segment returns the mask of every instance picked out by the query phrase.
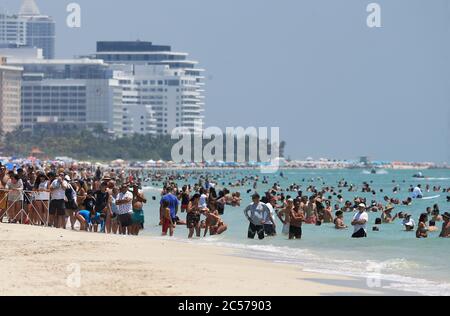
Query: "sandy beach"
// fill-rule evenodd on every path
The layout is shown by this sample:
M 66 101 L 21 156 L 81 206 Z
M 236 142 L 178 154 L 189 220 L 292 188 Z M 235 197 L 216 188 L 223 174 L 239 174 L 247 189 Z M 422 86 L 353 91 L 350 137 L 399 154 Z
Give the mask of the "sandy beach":
M 0 224 L 0 263 L 2 270 L 0 277 L 0 295 L 125 295 L 129 296 L 142 295 L 242 296 L 247 295 L 263 296 L 268 295 L 376 295 L 382 293 L 355 286 L 355 279 L 304 272 L 297 267 L 238 257 L 233 250 L 146 237 L 115 236 L 28 226 Z

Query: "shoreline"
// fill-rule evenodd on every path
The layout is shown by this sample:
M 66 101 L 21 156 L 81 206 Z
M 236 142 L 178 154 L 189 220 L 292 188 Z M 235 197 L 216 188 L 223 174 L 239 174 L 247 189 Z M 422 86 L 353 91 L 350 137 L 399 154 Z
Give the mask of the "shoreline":
M 134 296 L 139 295 L 184 296 L 258 296 L 383 295 L 409 295 L 404 292 L 368 288 L 364 280 L 350 277 L 307 272 L 296 266 L 243 257 L 235 250 L 223 247 L 199 245 L 166 239 L 144 236 L 139 237 L 97 234 L 32 226 L 26 226 L 10 224 L 0 224 L 0 242 L 2 253 L 0 259 L 4 272 L 0 277 L 0 295 L 5 296 L 47 295 L 66 296 L 91 295 L 117 295 Z

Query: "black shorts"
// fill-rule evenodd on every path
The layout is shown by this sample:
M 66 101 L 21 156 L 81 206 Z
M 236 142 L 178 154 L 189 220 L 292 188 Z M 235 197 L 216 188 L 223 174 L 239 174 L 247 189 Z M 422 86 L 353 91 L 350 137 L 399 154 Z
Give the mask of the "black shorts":
M 65 201 L 63 200 L 51 200 L 49 206 L 49 214 L 51 215 L 64 216 L 66 215 L 65 210 Z
M 268 236 L 272 236 L 276 235 L 276 231 L 274 225 L 270 224 L 264 224 L 264 230 L 266 235 Z
M 70 202 L 65 202 L 65 208 L 69 210 L 78 210 L 78 207 L 75 201 L 68 201 Z
M 248 238 L 250 239 L 254 239 L 255 235 L 257 234 L 259 239 L 261 240 L 264 239 L 265 235 L 264 230 L 264 226 L 262 225 L 256 225 L 252 223 L 249 224 L 248 233 Z
M 367 237 L 367 235 L 366 231 L 362 228 L 356 232 L 352 235 L 352 238 L 363 238 Z
M 118 220 L 119 224 L 123 227 L 127 227 L 132 225 L 132 217 L 130 213 L 126 213 L 128 214 L 124 214 L 118 215 Z
M 289 229 L 289 238 L 293 238 L 300 239 L 302 238 L 302 227 L 296 227 L 291 225 Z
M 200 216 L 201 215 L 197 214 L 188 213 L 187 216 L 187 220 L 186 218 L 187 224 L 187 228 L 193 228 L 197 227 L 197 226 L 200 222 Z

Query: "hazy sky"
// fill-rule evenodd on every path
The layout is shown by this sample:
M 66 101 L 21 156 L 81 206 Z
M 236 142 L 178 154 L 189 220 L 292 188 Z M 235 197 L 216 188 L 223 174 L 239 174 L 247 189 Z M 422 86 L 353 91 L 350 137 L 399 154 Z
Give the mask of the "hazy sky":
M 36 0 L 42 12 L 53 16 L 57 22 L 57 57 L 66 57 L 94 52 L 96 40 L 147 40 L 159 44 L 170 44 L 174 50 L 189 52 L 207 71 L 206 126 L 280 126 L 282 138 L 288 142 L 287 154 L 294 158 L 315 157 L 350 158 L 366 155 L 378 160 L 435 161 L 450 161 L 450 0 L 379 0 L 382 10 L 382 29 L 369 29 L 366 24 L 366 6 L 373 1 L 357 0 L 97 0 L 77 0 L 82 9 L 82 28 L 73 30 L 66 26 L 66 5 L 74 1 L 64 0 Z M 0 0 L 0 4 L 12 12 L 18 11 L 20 0 Z

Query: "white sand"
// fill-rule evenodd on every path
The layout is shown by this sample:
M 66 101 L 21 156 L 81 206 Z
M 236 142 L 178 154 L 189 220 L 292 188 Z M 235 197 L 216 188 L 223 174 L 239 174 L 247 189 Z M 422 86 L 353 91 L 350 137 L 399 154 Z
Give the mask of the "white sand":
M 216 296 L 275 295 L 330 295 L 334 293 L 349 294 L 380 294 L 374 291 L 325 284 L 345 284 L 353 279 L 304 272 L 297 267 L 237 257 L 233 250 L 145 237 L 118 236 L 61 230 L 40 227 L 0 224 L 0 295 L 191 295 L 195 296 L 212 295 Z M 309 281 L 305 279 L 319 279 L 326 282 Z M 80 267 L 80 274 L 76 272 L 76 267 Z

